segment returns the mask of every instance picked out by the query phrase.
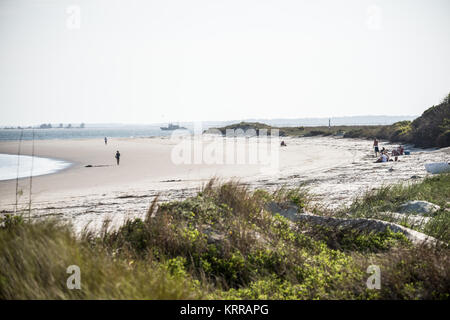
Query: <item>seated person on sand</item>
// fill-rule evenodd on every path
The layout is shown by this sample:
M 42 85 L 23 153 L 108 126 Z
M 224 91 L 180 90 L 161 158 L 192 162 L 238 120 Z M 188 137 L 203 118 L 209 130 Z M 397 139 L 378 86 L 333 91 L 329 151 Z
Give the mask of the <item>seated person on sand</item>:
M 399 148 L 393 150 L 391 154 L 393 155 L 391 156 L 394 156 L 395 161 L 398 161 L 398 156 L 401 155 L 400 147 L 397 147 Z
M 281 146 L 287 146 L 285 142 L 283 141 L 281 141 Z
M 381 157 L 377 159 L 375 163 L 388 162 L 389 160 L 389 158 L 387 154 L 385 153 L 387 152 L 383 152 L 381 155 Z

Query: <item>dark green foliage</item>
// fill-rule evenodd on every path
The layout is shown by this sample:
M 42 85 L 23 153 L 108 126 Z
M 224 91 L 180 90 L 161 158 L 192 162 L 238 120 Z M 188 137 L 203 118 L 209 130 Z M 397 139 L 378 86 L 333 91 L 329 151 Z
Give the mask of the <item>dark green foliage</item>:
M 389 229 L 381 233 L 369 232 L 352 229 L 334 229 L 327 227 L 316 225 L 311 227 L 307 234 L 316 239 L 324 242 L 332 249 L 344 251 L 369 252 L 377 253 L 380 252 L 385 252 L 396 247 L 407 247 L 411 245 L 411 243 L 403 233 L 394 233 Z
M 439 105 L 431 107 L 424 112 L 421 117 L 415 119 L 412 123 L 413 132 L 412 133 L 414 143 L 419 146 L 426 147 L 445 147 L 450 146 L 449 140 L 450 122 L 450 105 L 449 101 L 450 93 Z
M 239 135 L 239 130 L 242 130 L 242 133 L 246 133 L 247 130 L 255 130 L 257 136 L 258 134 L 259 136 L 259 131 L 263 129 L 268 130 L 268 133 L 270 133 L 269 130 L 273 128 L 272 127 L 266 124 L 255 122 L 241 122 L 239 123 L 227 126 L 220 128 L 212 128 L 212 130 L 219 130 L 224 136 L 228 130 L 235 130 Z M 211 131 L 211 130 L 206 130 L 206 132 Z
M 355 129 L 350 130 L 344 134 L 344 137 L 349 138 L 363 138 L 372 139 L 376 137 L 377 139 L 388 140 L 394 142 L 409 142 L 411 138 L 411 121 L 401 121 L 395 123 L 391 125 L 381 126 L 366 126 Z
M 310 131 L 304 135 L 307 136 L 320 136 L 318 135 L 327 136 L 332 135 L 332 132 L 330 130 L 326 131 L 322 130 L 312 130 Z
M 18 215 L 5 214 L 3 217 L 0 217 L 0 228 L 9 229 L 22 225 L 24 222 L 23 217 Z

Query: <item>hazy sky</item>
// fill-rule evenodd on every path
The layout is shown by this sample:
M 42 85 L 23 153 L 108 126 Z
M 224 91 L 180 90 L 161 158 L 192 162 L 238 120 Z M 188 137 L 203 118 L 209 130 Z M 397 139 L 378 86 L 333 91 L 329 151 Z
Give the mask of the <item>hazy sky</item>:
M 45 122 L 97 123 L 103 122 L 142 123 L 200 120 L 224 120 L 250 118 L 285 118 L 360 115 L 415 115 L 441 100 L 450 90 L 450 0 L 328 1 L 270 0 L 182 0 L 137 1 L 91 0 L 82 1 L 42 0 L 0 0 L 0 125 L 24 125 Z

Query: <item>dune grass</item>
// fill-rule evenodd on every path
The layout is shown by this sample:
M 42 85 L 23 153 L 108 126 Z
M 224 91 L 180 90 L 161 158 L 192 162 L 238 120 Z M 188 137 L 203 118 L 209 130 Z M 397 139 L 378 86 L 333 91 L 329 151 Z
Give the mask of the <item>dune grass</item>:
M 156 201 L 151 205 L 145 218 L 129 220 L 117 229 L 110 228 L 107 222 L 99 233 L 85 232 L 75 237 L 69 226 L 49 220 L 32 223 L 23 222 L 19 217 L 6 216 L 2 219 L 0 231 L 0 299 L 448 299 L 450 290 L 449 250 L 441 247 L 434 248 L 414 246 L 402 235 L 388 231 L 380 234 L 345 232 L 311 226 L 299 222 L 295 223 L 280 215 L 267 211 L 267 204 L 274 202 L 280 207 L 293 203 L 300 209 L 308 205 L 309 197 L 305 189 L 281 189 L 273 193 L 262 190 L 251 191 L 237 182 L 221 182 L 212 179 L 195 197 L 156 205 Z M 372 264 L 380 265 L 382 275 L 381 290 L 371 290 L 366 287 L 367 267 Z M 66 270 L 69 265 L 78 265 L 81 271 L 81 290 L 69 290 L 66 285 L 67 275 Z
M 421 200 L 430 202 L 438 205 L 442 208 L 434 214 L 432 220 L 422 227 L 425 233 L 450 244 L 450 174 L 441 174 L 427 177 L 418 183 L 410 183 L 385 186 L 375 190 L 365 193 L 361 198 L 357 199 L 347 208 L 340 211 L 344 213 L 350 212 L 352 216 L 359 217 L 374 218 L 384 220 L 386 216 L 380 214 L 384 212 L 395 212 L 399 210 L 400 205 L 410 200 Z
M 31 224 L 26 223 L 19 218 L 7 217 L 0 232 L 0 299 L 154 299 L 191 299 L 203 297 L 201 293 L 196 287 L 196 283 L 185 275 L 179 275 L 170 271 L 170 263 L 159 263 L 149 260 L 133 260 L 125 255 L 116 255 L 107 253 L 104 247 L 98 246 L 93 247 L 86 241 L 75 238 L 69 226 L 61 224 L 55 221 L 44 221 Z M 68 278 L 67 268 L 72 265 L 77 265 L 81 271 L 81 289 L 68 290 L 66 283 Z

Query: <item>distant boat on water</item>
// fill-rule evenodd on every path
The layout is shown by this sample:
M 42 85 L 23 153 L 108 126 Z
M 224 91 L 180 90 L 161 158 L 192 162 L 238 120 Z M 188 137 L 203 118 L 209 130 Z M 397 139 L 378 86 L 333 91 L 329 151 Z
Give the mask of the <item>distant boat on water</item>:
M 184 127 L 180 127 L 179 125 L 175 125 L 171 123 L 168 123 L 170 124 L 166 127 L 160 127 L 160 129 L 166 131 L 170 131 L 180 129 L 187 129 Z

